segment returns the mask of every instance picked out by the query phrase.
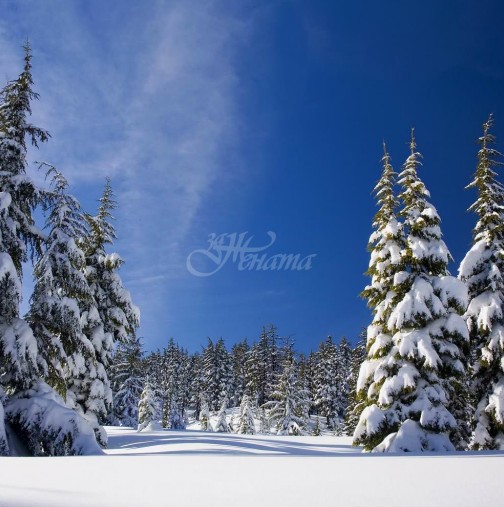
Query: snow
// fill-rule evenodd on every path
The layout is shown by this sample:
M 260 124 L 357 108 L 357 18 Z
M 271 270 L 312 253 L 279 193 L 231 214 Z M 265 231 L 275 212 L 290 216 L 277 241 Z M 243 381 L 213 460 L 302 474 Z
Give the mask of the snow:
M 109 431 L 109 448 L 104 456 L 51 458 L 0 458 L 0 504 L 4 507 L 151 507 L 171 505 L 192 507 L 196 505 L 238 505 L 245 507 L 288 505 L 292 507 L 314 505 L 366 507 L 371 506 L 404 507 L 406 499 L 408 507 L 419 507 L 441 505 L 448 507 L 471 507 L 475 505 L 502 505 L 501 488 L 481 485 L 500 484 L 504 454 L 499 452 L 471 452 L 436 455 L 410 453 L 406 455 L 361 454 L 359 449 L 351 448 L 349 437 L 273 437 L 214 433 L 166 431 L 140 434 L 131 429 L 111 427 Z
M 32 453 L 40 455 L 83 454 L 89 455 L 103 453 L 96 441 L 92 427 L 75 411 L 68 408 L 62 398 L 46 383 L 39 381 L 34 387 L 11 398 L 5 408 L 5 412 L 12 424 L 15 424 L 20 432 L 25 431 L 31 435 L 28 444 Z

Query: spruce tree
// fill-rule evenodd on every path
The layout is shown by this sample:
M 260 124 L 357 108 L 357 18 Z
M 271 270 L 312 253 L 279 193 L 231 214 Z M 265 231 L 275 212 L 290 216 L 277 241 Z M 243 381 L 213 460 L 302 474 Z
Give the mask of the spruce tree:
M 113 411 L 111 419 L 113 423 L 121 426 L 138 427 L 138 408 L 140 397 L 144 387 L 144 378 L 142 364 L 142 346 L 139 338 L 136 337 L 130 341 L 119 345 L 114 355 L 111 371 L 111 380 L 113 391 Z
M 476 408 L 472 423 L 473 432 L 470 444 L 472 449 L 495 449 L 503 446 L 504 439 L 504 314 L 502 309 L 504 304 L 504 188 L 497 178 L 496 168 L 503 164 L 498 160 L 501 155 L 493 146 L 495 139 L 491 131 L 493 121 L 492 114 L 483 125 L 483 134 L 479 139 L 478 161 L 475 176 L 467 188 L 477 189 L 477 200 L 469 209 L 477 214 L 478 220 L 473 232 L 474 243 L 460 265 L 459 276 L 467 285 L 469 294 L 469 305 L 465 315 L 470 335 L 473 380 L 472 389 Z
M 330 335 L 325 342 L 321 343 L 316 355 L 315 366 L 315 394 L 314 398 L 317 414 L 326 418 L 326 425 L 328 429 L 334 429 L 335 422 L 339 408 L 337 403 L 338 383 L 337 361 L 338 357 L 337 351 L 337 347 Z
M 307 424 L 309 400 L 307 391 L 304 387 L 299 378 L 297 366 L 292 353 L 284 359 L 282 366 L 282 371 L 276 383 L 272 396 L 272 400 L 263 405 L 268 411 L 268 415 L 271 425 L 275 427 L 277 435 L 287 435 L 291 434 L 298 435 L 304 433 Z
M 217 417 L 217 422 L 215 427 L 215 431 L 218 432 L 229 433 L 230 429 L 226 419 L 226 411 L 228 402 L 225 398 L 223 401 Z
M 8 394 L 27 388 L 45 371 L 46 365 L 39 353 L 36 341 L 30 328 L 25 320 L 19 318 L 19 306 L 22 295 L 22 264 L 39 252 L 43 235 L 34 225 L 33 210 L 40 201 L 40 192 L 31 179 L 26 176 L 27 160 L 27 138 L 36 148 L 39 142 L 47 141 L 49 133 L 29 123 L 28 118 L 31 113 L 31 101 L 39 97 L 32 89 L 33 81 L 31 71 L 31 52 L 28 43 L 25 48 L 24 68 L 18 78 L 8 83 L 0 92 L 0 288 L 0 375 L 3 386 Z
M 231 351 L 232 377 L 230 399 L 230 406 L 234 407 L 239 406 L 246 387 L 245 368 L 245 363 L 248 351 L 249 351 L 249 346 L 246 339 L 234 345 Z
M 250 395 L 245 394 L 242 398 L 240 406 L 240 411 L 237 424 L 238 424 L 237 433 L 242 434 L 255 434 L 255 427 L 253 411 L 253 403 L 249 396 Z
M 34 268 L 35 285 L 31 300 L 30 310 L 27 317 L 47 366 L 46 381 L 65 399 L 67 392 L 67 378 L 82 373 L 84 358 L 90 355 L 91 344 L 83 338 L 80 319 L 79 302 L 91 301 L 91 292 L 84 274 L 85 258 L 83 251 L 77 244 L 77 240 L 85 235 L 86 231 L 78 201 L 67 193 L 68 184 L 63 175 L 52 166 L 45 164 L 40 165 L 48 168 L 46 177 L 51 177 L 53 190 L 44 192 L 44 205 L 48 214 L 46 221 L 46 228 L 49 232 L 44 244 L 43 252 Z
M 3 401 L 3 390 L 8 396 L 32 386 L 40 374 L 44 374 L 47 366 L 43 360 L 32 332 L 27 322 L 19 317 L 19 307 L 22 295 L 22 264 L 39 251 L 43 236 L 34 225 L 33 210 L 40 201 L 40 192 L 31 179 L 26 176 L 27 160 L 27 138 L 36 148 L 39 142 L 47 141 L 49 134 L 44 130 L 29 123 L 28 118 L 31 113 L 31 101 L 38 98 L 38 94 L 32 89 L 33 81 L 31 71 L 31 48 L 26 44 L 23 70 L 17 79 L 9 82 L 0 92 L 0 307 L 0 405 Z M 4 430 L 4 412 L 2 406 L 0 413 L 0 454 L 7 454 L 8 448 Z
M 352 351 L 351 357 L 350 372 L 348 382 L 349 393 L 348 397 L 348 401 L 345 413 L 344 424 L 344 433 L 349 436 L 353 435 L 361 413 L 364 407 L 363 399 L 359 399 L 357 391 L 357 385 L 360 368 L 366 357 L 366 348 L 365 343 L 366 331 L 364 330 L 359 341 L 356 346 Z
M 386 343 L 384 358 L 376 364 L 364 363 L 361 373 L 362 379 L 373 379 L 367 391 L 368 403 L 362 413 L 354 435 L 354 441 L 369 450 L 386 451 L 437 451 L 454 449 L 448 435 L 458 424 L 448 407 L 455 394 L 455 382 L 464 372 L 462 348 L 468 339 L 467 330 L 461 316 L 467 305 L 467 295 L 465 285 L 448 274 L 447 266 L 451 256 L 441 237 L 439 214 L 428 200 L 430 195 L 417 173 L 421 156 L 416 150 L 416 144 L 412 130 L 409 156 L 399 177 L 402 192 L 400 196 L 403 206 L 402 215 L 407 247 L 399 253 L 405 270 L 395 274 L 388 314 L 384 305 L 387 320 L 381 331 L 386 331 L 385 339 L 378 336 L 367 353 L 376 353 L 376 341 Z M 367 384 L 359 379 L 359 391 Z
M 374 189 L 379 209 L 375 215 L 372 226 L 374 230 L 369 239 L 368 249 L 371 253 L 369 266 L 366 274 L 371 277 L 371 282 L 361 294 L 373 312 L 373 319 L 366 331 L 366 357 L 360 366 L 356 388 L 356 397 L 362 405 L 371 407 L 369 411 L 371 416 L 374 410 L 379 410 L 377 404 L 380 387 L 393 373 L 388 364 L 393 345 L 391 332 L 386 325 L 396 296 L 395 289 L 395 276 L 404 270 L 404 262 L 401 253 L 405 247 L 404 231 L 397 217 L 398 200 L 395 195 L 396 174 L 391 164 L 391 158 L 383 142 L 382 174 Z M 359 433 L 354 435 L 354 444 L 363 444 L 370 450 L 397 427 L 397 422 L 390 421 L 390 423 L 380 422 L 380 428 L 372 426 L 366 415 L 360 420 L 364 426 Z
M 143 391 L 142 391 L 138 407 L 138 431 L 141 431 L 152 423 L 158 423 L 158 400 L 148 377 L 145 380 Z
M 112 405 L 112 392 L 107 371 L 111 362 L 115 343 L 124 343 L 134 337 L 139 323 L 139 311 L 132 303 L 130 294 L 123 286 L 118 270 L 124 262 L 117 253 L 107 254 L 106 246 L 112 244 L 116 237 L 114 228 L 111 222 L 113 218 L 112 212 L 116 207 L 109 178 L 107 179 L 96 217 L 85 214 L 89 232 L 80 242 L 86 257 L 85 275 L 93 297 L 91 302 L 81 304 L 83 332 L 92 345 L 94 357 L 86 358 L 85 372 L 71 380 L 71 387 L 77 407 L 93 426 L 100 444 L 106 447 L 107 439 L 106 434 L 101 425 Z

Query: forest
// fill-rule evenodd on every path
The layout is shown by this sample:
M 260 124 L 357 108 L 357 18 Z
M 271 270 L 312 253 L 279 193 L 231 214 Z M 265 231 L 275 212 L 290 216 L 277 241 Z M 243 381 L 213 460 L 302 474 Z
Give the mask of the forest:
M 501 155 L 494 146 L 492 116 L 484 123 L 474 180 L 467 186 L 478 194 L 471 210 L 477 215 L 473 245 L 461 262 L 458 277 L 449 274 L 448 265 L 453 260 L 442 238 L 441 220 L 419 175 L 422 157 L 411 130 L 410 154 L 397 175 L 384 144 L 381 176 L 374 190 L 378 206 L 369 243 L 370 259 L 368 274 L 371 280 L 362 293 L 373 313 L 372 321 L 353 347 L 345 337 L 337 343 L 330 336 L 311 354 L 298 354 L 291 339 L 281 337 L 273 324 L 263 328 L 256 342 L 236 342 L 229 350 L 223 339 L 209 340 L 199 353 L 191 354 L 171 338 L 162 351 L 144 353 L 137 331 L 141 316 L 119 274 L 123 259 L 111 249 L 116 236 L 113 224 L 114 197 L 111 182 L 108 178 L 95 215 L 82 210 L 78 200 L 69 193 L 64 173 L 46 161 L 36 165 L 47 174 L 48 188 L 38 185 L 28 172 L 27 142 L 36 147 L 50 140 L 50 133 L 30 123 L 31 102 L 38 99 L 31 72 L 31 50 L 27 43 L 22 74 L 2 87 L 0 98 L 0 455 L 15 453 L 14 444 L 32 455 L 96 454 L 108 444 L 104 425 L 119 425 L 145 429 L 184 429 L 190 419 L 198 421 L 204 431 L 254 433 L 259 419 L 261 433 L 281 435 L 319 435 L 324 433 L 353 435 L 353 443 L 367 451 L 408 452 L 499 449 L 504 438 L 504 277 L 504 191 L 496 172 Z M 25 266 L 31 265 L 35 282 L 27 315 L 19 315 Z M 239 407 L 239 415 L 228 421 L 226 409 Z M 46 220 L 42 225 L 35 222 L 39 212 Z M 217 416 L 217 424 L 210 424 L 210 416 Z

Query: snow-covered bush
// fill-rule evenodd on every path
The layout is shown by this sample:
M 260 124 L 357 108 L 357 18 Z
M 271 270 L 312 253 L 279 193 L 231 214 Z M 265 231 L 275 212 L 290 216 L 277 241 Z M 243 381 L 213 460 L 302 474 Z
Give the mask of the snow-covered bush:
M 226 419 L 226 412 L 228 400 L 226 398 L 223 402 L 217 417 L 217 422 L 214 428 L 214 431 L 217 432 L 229 433 L 230 429 Z

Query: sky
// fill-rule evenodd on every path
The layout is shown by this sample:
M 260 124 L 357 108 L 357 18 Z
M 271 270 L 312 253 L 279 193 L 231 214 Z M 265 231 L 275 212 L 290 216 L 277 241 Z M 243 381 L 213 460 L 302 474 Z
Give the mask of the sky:
M 279 334 L 294 339 L 299 350 L 308 352 L 329 335 L 355 340 L 372 316 L 359 294 L 367 282 L 365 272 L 370 258 L 366 248 L 376 207 L 372 190 L 381 172 L 382 143 L 385 139 L 396 171 L 407 157 L 410 128 L 415 127 L 418 149 L 424 156 L 421 175 L 441 216 L 444 238 L 455 260 L 450 267 L 453 274 L 470 245 L 475 218 L 466 211 L 476 196 L 465 188 L 474 173 L 481 125 L 493 112 L 497 144 L 504 152 L 504 5 L 497 0 L 369 1 L 222 1 L 44 0 L 0 1 L 0 76 L 4 83 L 20 72 L 23 54 L 21 46 L 28 37 L 33 48 L 33 77 L 40 100 L 33 104 L 32 122 L 50 131 L 52 139 L 30 155 L 29 174 L 43 185 L 43 176 L 37 172 L 35 161 L 46 161 L 58 167 L 69 179 L 70 189 L 88 212 L 94 213 L 106 178 L 110 176 L 118 205 L 114 222 L 118 238 L 112 247 L 125 261 L 120 274 L 142 314 L 139 333 L 147 351 L 164 346 L 170 337 L 194 352 L 210 338 L 223 337 L 229 346 L 244 338 L 254 342 L 263 325 L 276 324 Z M 297 269 L 275 269 L 288 258 Z M 27 272 L 25 304 L 29 297 L 31 275 Z

